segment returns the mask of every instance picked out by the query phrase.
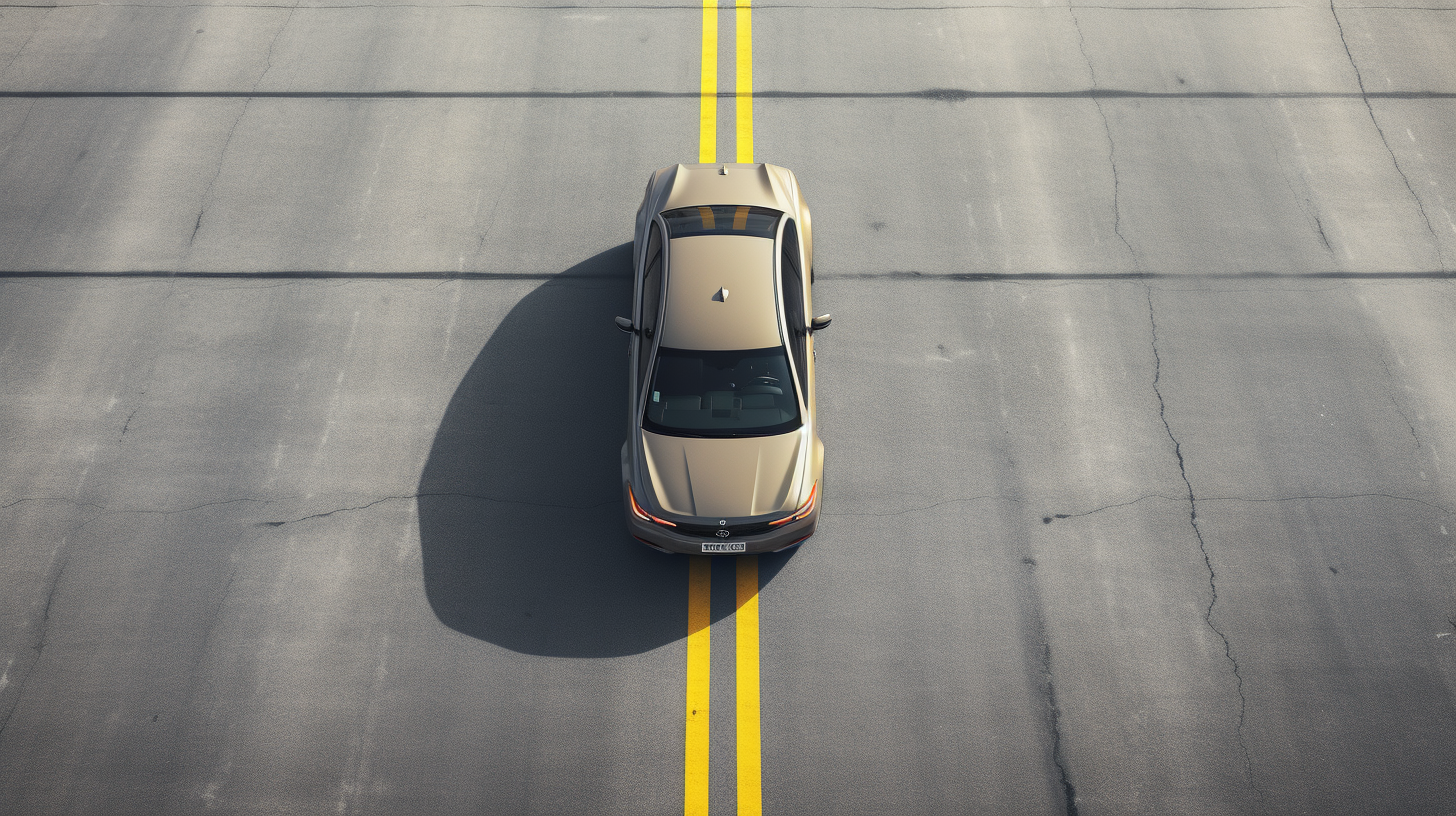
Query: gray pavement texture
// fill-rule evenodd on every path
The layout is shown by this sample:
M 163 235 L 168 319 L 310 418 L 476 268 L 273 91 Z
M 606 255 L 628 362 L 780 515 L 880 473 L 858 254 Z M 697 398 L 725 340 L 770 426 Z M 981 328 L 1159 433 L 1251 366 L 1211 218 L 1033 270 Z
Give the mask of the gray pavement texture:
M 766 814 L 1452 814 L 1456 804 L 1456 287 L 1456 7 L 1448 2 L 1195 4 L 1137 1 L 1117 5 L 760 3 L 754 6 L 755 157 L 795 169 L 815 211 L 816 305 L 837 318 L 818 344 L 827 485 L 820 533 L 796 553 L 761 559 L 763 803 Z M 696 155 L 700 4 L 163 3 L 0 4 L 0 811 L 7 814 L 316 813 L 681 813 L 687 568 L 626 538 L 616 484 L 626 357 L 610 318 L 628 309 L 631 218 L 649 171 Z M 712 813 L 735 812 L 732 561 L 713 563 Z M 734 13 L 723 10 L 719 74 L 731 84 Z M 733 155 L 733 105 L 720 103 L 719 155 Z

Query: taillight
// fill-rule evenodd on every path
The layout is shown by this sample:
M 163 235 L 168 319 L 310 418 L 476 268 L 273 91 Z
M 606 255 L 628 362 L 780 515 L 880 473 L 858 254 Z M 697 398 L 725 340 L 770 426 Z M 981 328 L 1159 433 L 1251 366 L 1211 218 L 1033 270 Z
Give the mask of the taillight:
M 776 526 L 800 520 L 806 517 L 812 512 L 816 501 L 817 481 L 812 488 L 809 497 L 802 503 L 794 514 L 788 517 L 770 522 L 770 526 Z
M 644 521 L 650 521 L 662 525 L 672 527 L 678 526 L 674 523 L 654 516 L 644 511 L 636 501 L 630 483 L 627 484 L 631 509 L 635 516 Z

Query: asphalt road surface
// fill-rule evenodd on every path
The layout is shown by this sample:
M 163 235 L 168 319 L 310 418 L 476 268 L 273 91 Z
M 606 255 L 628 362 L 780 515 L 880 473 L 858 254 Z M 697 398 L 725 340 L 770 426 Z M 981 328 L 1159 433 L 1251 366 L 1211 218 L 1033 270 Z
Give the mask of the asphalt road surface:
M 1456 812 L 1456 51 L 1456 6 L 1448 0 L 1089 4 L 844 5 L 797 1 L 707 12 L 719 28 L 706 53 L 702 4 L 70 2 L 0 5 L 0 812 L 8 814 L 691 814 L 693 784 L 705 784 L 712 814 L 1447 814 Z M 733 559 L 711 561 L 709 759 L 701 768 L 685 750 L 689 559 L 658 555 L 626 537 L 617 483 L 626 347 L 610 318 L 629 309 L 631 218 L 651 170 L 701 156 L 704 63 L 717 106 L 707 150 L 725 162 L 743 148 L 749 100 L 753 158 L 794 169 L 814 210 L 817 310 L 836 317 L 817 342 L 826 479 L 820 532 L 797 552 L 758 559 L 757 635 L 737 610 Z M 740 715 L 739 668 L 759 665 L 759 716 Z M 750 18 L 752 97 L 737 82 Z

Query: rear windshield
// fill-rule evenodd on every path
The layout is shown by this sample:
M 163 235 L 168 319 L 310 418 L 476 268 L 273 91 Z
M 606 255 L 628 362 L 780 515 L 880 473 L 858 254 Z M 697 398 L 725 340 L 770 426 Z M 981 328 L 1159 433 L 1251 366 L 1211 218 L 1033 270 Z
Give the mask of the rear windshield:
M 706 351 L 660 348 L 655 365 L 642 427 L 654 432 L 683 436 L 754 436 L 787 433 L 802 425 L 784 346 L 742 351 Z
M 776 227 L 780 212 L 762 207 L 715 205 L 679 209 L 667 211 L 662 214 L 667 224 L 670 238 L 677 238 L 702 235 L 726 235 L 735 234 L 774 239 L 776 232 Z

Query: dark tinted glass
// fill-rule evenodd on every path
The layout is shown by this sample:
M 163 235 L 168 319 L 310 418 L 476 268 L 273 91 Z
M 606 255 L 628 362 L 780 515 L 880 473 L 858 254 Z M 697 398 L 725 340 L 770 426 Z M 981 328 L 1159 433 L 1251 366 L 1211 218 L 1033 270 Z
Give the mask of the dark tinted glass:
M 781 268 L 782 295 L 791 349 L 801 388 L 808 389 L 806 335 L 806 316 L 804 310 L 804 291 L 802 277 L 799 269 L 797 239 L 794 225 L 791 221 L 785 228 Z
M 662 214 L 669 228 L 669 238 L 676 238 L 703 235 L 746 235 L 774 239 L 780 212 L 760 207 L 716 205 L 713 206 L 693 207 L 667 211 Z
M 661 243 L 658 227 L 650 224 L 650 235 L 647 247 L 648 259 L 645 266 L 642 288 L 642 305 L 640 323 L 642 330 L 638 336 L 638 370 L 639 384 L 647 375 L 647 369 L 661 302 L 662 278 L 662 262 Z
M 800 427 L 798 406 L 784 346 L 744 351 L 702 351 L 659 348 L 642 427 L 654 432 L 692 436 L 753 436 L 785 433 Z

